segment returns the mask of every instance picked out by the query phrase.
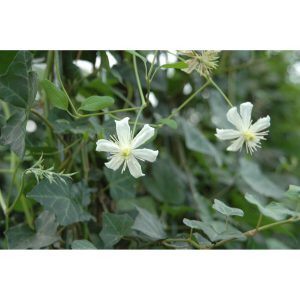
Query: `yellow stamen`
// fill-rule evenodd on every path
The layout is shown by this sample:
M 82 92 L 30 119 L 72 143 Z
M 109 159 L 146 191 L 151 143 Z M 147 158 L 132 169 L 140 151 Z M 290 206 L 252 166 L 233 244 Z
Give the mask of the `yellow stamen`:
M 245 131 L 244 130 L 243 135 L 246 141 L 253 141 L 255 138 L 255 134 L 253 132 L 249 131 Z
M 125 149 L 124 147 L 121 151 L 121 155 L 125 157 L 128 157 L 130 155 L 131 151 L 131 149 L 127 147 Z

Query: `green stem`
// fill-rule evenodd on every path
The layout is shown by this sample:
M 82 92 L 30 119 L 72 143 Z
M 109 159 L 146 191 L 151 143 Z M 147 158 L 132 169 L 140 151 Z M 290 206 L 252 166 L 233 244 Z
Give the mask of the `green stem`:
M 78 114 L 78 113 L 75 107 L 66 90 L 65 89 L 64 85 L 61 78 L 59 67 L 59 55 L 58 51 L 55 51 L 55 65 L 56 73 L 57 77 L 62 89 L 67 97 L 69 103 L 76 117 Z
M 213 78 L 210 78 L 208 79 L 211 84 L 215 87 L 224 98 L 231 108 L 232 106 L 233 108 L 233 104 L 231 102 L 222 90 L 212 79 Z
M 286 220 L 276 222 L 259 227 L 248 231 L 243 233 L 246 237 L 250 237 L 255 236 L 258 232 L 269 229 L 276 226 L 291 223 L 296 222 L 300 220 L 300 217 L 293 217 Z M 229 239 L 218 242 L 211 247 L 211 248 L 215 248 L 221 246 L 226 243 L 232 241 L 236 239 L 237 238 L 232 238 L 230 239 Z
M 188 104 L 193 100 L 196 95 L 204 90 L 204 89 L 212 82 L 208 81 L 197 90 L 189 97 L 176 109 L 166 118 L 170 119 L 174 117 L 174 116 Z
M 141 100 L 142 102 L 135 120 L 132 132 L 132 137 L 133 137 L 135 132 L 138 120 L 144 108 L 147 106 L 142 89 L 140 80 L 138 72 L 136 60 L 136 56 L 134 55 L 133 54 L 133 59 L 134 71 L 138 87 L 139 92 L 140 94 Z
M 123 112 L 134 111 L 140 109 L 140 107 L 134 107 L 130 108 L 126 108 L 115 110 L 105 112 L 95 113 L 87 114 L 83 114 L 77 113 L 77 117 L 80 118 L 82 118 L 94 116 L 99 116 L 108 114 L 113 113 L 118 113 Z
M 138 72 L 136 60 L 136 56 L 134 54 L 133 56 L 133 61 L 134 71 L 137 82 L 138 88 L 140 95 L 142 103 L 142 105 L 146 106 L 146 103 L 143 93 L 140 80 Z

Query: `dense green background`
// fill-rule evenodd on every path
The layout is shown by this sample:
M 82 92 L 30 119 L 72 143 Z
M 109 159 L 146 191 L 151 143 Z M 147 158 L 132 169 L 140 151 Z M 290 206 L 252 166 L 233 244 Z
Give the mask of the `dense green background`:
M 244 151 L 236 153 L 226 152 L 227 142 L 218 141 L 214 135 L 216 128 L 228 127 L 226 113 L 229 107 L 221 95 L 212 84 L 199 94 L 173 118 L 176 122 L 160 126 L 169 115 L 207 81 L 196 72 L 189 75 L 178 69 L 158 68 L 173 56 L 165 51 L 160 51 L 152 69 L 157 71 L 150 86 L 145 77 L 145 64 L 149 72 L 151 61 L 145 58 L 155 51 L 130 52 L 126 51 L 38 51 L 26 52 L 0 51 L 0 107 L 0 190 L 2 195 L 0 217 L 0 248 L 49 248 L 53 249 L 88 248 L 147 248 L 151 249 L 225 247 L 231 249 L 284 248 L 300 248 L 300 240 L 297 222 L 274 226 L 250 236 L 241 233 L 254 229 L 262 213 L 261 226 L 298 217 L 299 190 L 294 187 L 292 192 L 286 193 L 290 185 L 299 185 L 300 111 L 300 53 L 273 51 L 221 51 L 219 65 L 211 77 L 235 105 L 248 101 L 254 103 L 253 120 L 267 115 L 271 117 L 270 133 L 262 148 L 251 157 Z M 137 111 L 116 113 L 112 116 L 102 112 L 140 106 L 141 100 L 133 67 L 133 55 L 137 55 L 137 65 L 144 94 L 147 100 L 150 90 L 157 100 L 157 107 L 148 102 L 139 121 L 155 125 L 157 136 L 146 146 L 160 151 L 157 162 L 141 164 L 146 176 L 136 180 L 129 173 L 121 174 L 105 168 L 106 155 L 95 151 L 97 139 L 110 136 L 115 131 L 113 119 L 128 116 L 134 121 Z M 54 166 L 55 172 L 76 173 L 71 179 L 51 183 L 45 178 L 38 183 L 33 175 L 23 173 L 38 161 L 42 153 L 45 169 Z M 89 96 L 103 96 L 109 108 L 97 107 L 97 111 L 79 111 L 81 115 L 99 112 L 103 115 L 75 118 L 66 112 L 67 108 L 72 112 L 66 92 L 77 110 Z M 215 199 L 219 199 L 229 206 L 242 209 L 245 215 L 228 217 L 212 208 Z M 34 120 L 38 126 L 35 132 L 25 132 L 27 120 Z M 79 67 L 78 60 L 90 62 L 90 73 Z M 16 204 L 6 216 L 3 207 L 11 205 L 16 198 Z M 234 238 L 218 247 L 217 242 Z M 60 73 L 66 94 L 59 82 Z M 116 61 L 111 67 L 111 55 Z

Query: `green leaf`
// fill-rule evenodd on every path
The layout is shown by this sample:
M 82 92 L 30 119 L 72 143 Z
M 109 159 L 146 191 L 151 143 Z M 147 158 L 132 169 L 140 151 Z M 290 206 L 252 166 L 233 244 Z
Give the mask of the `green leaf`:
M 162 124 L 166 125 L 171 128 L 173 129 L 177 129 L 177 123 L 176 121 L 171 119 L 166 118 L 164 119 L 160 119 L 159 123 L 160 122 Z
M 9 249 L 37 249 L 44 248 L 52 244 L 60 239 L 57 233 L 57 229 L 58 225 L 53 214 L 48 211 L 45 211 L 40 214 L 35 223 L 36 233 L 32 230 L 26 225 L 21 224 L 11 228 L 5 233 L 8 241 L 8 245 Z
M 298 213 L 292 211 L 285 207 L 281 204 L 277 202 L 272 202 L 266 206 L 263 206 L 260 200 L 259 200 L 254 196 L 250 194 L 245 194 L 245 199 L 250 203 L 257 206 L 257 207 L 261 214 L 262 214 L 277 221 L 283 220 L 284 219 L 288 216 L 298 216 Z
M 100 236 L 104 243 L 106 247 L 111 247 L 118 243 L 124 236 L 129 235 L 131 231 L 131 227 L 133 224 L 133 220 L 129 215 L 125 214 L 114 214 L 105 212 L 104 214 L 103 212 L 103 227 L 100 233 Z
M 138 213 L 138 214 L 136 218 L 132 227 L 135 230 L 142 233 L 152 240 L 160 240 L 165 238 L 166 236 L 165 232 L 163 228 L 163 225 L 157 216 L 140 207 L 137 207 Z
M 290 185 L 288 190 L 285 192 L 285 196 L 289 199 L 295 201 L 299 201 L 300 199 L 300 186 L 292 185 Z
M 242 217 L 244 216 L 244 212 L 241 209 L 235 208 L 230 207 L 225 204 L 219 200 L 218 199 L 214 199 L 214 203 L 212 207 L 217 211 L 224 215 L 229 216 L 238 216 Z
M 107 168 L 105 168 L 104 172 L 105 176 L 109 183 L 110 193 L 111 197 L 115 200 L 130 199 L 134 198 L 136 194 L 136 182 L 134 178 L 127 172 L 122 173 L 120 172 L 113 171 Z
M 190 220 L 185 218 L 184 220 L 183 218 L 183 223 L 187 226 L 193 229 L 200 230 L 211 240 L 209 241 L 216 242 L 222 240 L 230 239 L 235 238 L 240 240 L 244 240 L 247 238 L 243 235 L 244 234 L 229 224 L 227 229 L 226 230 L 226 225 L 223 223 L 218 222 L 206 223 L 196 220 Z
M 215 148 L 199 130 L 187 122 L 182 119 L 181 118 L 181 123 L 183 127 L 183 129 L 185 140 L 186 147 L 191 150 L 194 151 L 211 156 L 215 159 L 217 164 L 220 166 L 222 163 L 221 158 L 219 154 Z
M 114 100 L 112 97 L 106 96 L 92 96 L 88 98 L 84 100 L 84 101 L 79 108 L 81 110 L 90 111 L 92 112 L 102 110 L 105 108 L 112 106 L 114 104 Z
M 47 97 L 52 104 L 54 106 L 60 109 L 68 111 L 68 97 L 65 93 L 65 92 L 61 90 L 51 82 L 48 80 L 43 80 L 41 83 L 42 86 L 46 93 Z
M 16 55 L 4 74 L 0 76 L 0 99 L 12 105 L 22 108 L 28 109 L 32 105 L 36 95 L 37 91 L 37 74 L 31 70 L 32 54 L 28 51 L 19 51 Z
M 78 222 L 90 221 L 93 217 L 89 213 L 85 212 L 80 202 L 74 196 L 72 192 L 72 188 L 71 179 L 65 178 L 65 182 L 58 179 L 54 182 L 50 183 L 47 179 L 44 179 L 37 184 L 27 195 L 28 198 L 31 198 L 43 205 L 45 209 L 47 209 L 55 214 L 59 223 L 60 224 L 66 226 Z
M 2 74 L 6 72 L 9 66 L 14 59 L 17 53 L 17 51 L 0 51 L 0 74 Z
M 74 251 L 75 249 L 78 250 L 92 250 L 97 249 L 92 243 L 87 240 L 74 240 L 72 243 L 71 247 Z
M 267 176 L 262 173 L 258 165 L 253 162 L 244 159 L 240 159 L 240 172 L 242 177 L 247 184 L 255 191 L 262 195 L 278 199 L 282 198 L 284 194 L 284 191 L 270 180 L 267 177 Z
M 171 63 L 169 64 L 165 64 L 159 67 L 164 68 L 168 68 L 183 69 L 188 68 L 188 64 L 184 62 L 180 61 L 180 62 Z
M 183 203 L 185 198 L 185 188 L 184 184 L 182 180 L 180 171 L 174 165 L 171 160 L 167 159 L 161 159 L 152 166 L 152 173 L 153 177 L 146 176 L 143 180 L 146 188 L 151 194 L 155 198 L 159 200 L 164 203 L 169 203 L 178 205 Z
M 20 110 L 20 111 L 11 116 L 8 120 L 6 124 L 2 127 L 1 131 L 0 144 L 7 145 L 9 145 L 11 150 L 14 152 L 22 159 L 24 155 L 25 149 L 25 142 L 26 130 L 27 118 L 26 114 L 24 110 Z

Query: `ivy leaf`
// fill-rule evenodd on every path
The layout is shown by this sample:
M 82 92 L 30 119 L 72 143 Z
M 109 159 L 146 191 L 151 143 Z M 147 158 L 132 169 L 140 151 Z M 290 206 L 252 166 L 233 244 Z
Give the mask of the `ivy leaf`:
M 92 243 L 87 240 L 74 240 L 72 243 L 71 247 L 74 251 L 75 249 L 79 250 L 90 250 L 97 249 Z
M 0 74 L 2 74 L 6 72 L 9 66 L 14 59 L 18 51 L 1 51 L 0 54 Z
M 109 213 L 105 212 L 107 213 L 103 213 L 103 227 L 100 233 L 100 236 L 104 243 L 106 247 L 111 247 L 118 243 L 124 236 L 129 235 L 131 231 L 131 227 L 133 224 L 133 220 L 129 215 L 125 214 L 115 214 Z
M 52 244 L 60 239 L 57 233 L 57 229 L 58 225 L 55 219 L 55 215 L 47 211 L 45 211 L 40 214 L 35 223 L 36 231 L 31 230 L 28 226 L 23 224 L 12 227 L 7 230 L 5 234 L 7 238 L 8 242 L 9 249 L 37 249 L 44 248 Z
M 200 230 L 208 237 L 210 241 L 215 242 L 222 240 L 230 239 L 235 238 L 241 240 L 245 240 L 246 238 L 243 234 L 242 232 L 232 226 L 228 225 L 228 229 L 224 223 L 216 222 L 206 223 L 196 220 L 190 220 L 185 218 L 184 220 L 183 218 L 183 223 L 187 226 L 193 229 Z
M 26 129 L 27 117 L 25 111 L 26 110 L 20 110 L 20 111 L 11 116 L 8 120 L 6 124 L 2 127 L 1 131 L 0 144 L 7 145 L 9 145 L 11 150 L 15 152 L 20 158 L 23 158 L 25 150 L 25 143 Z
M 188 64 L 184 62 L 180 61 L 181 62 L 178 62 L 167 64 L 162 65 L 161 68 L 168 68 L 183 69 L 188 68 Z
M 298 213 L 292 211 L 285 207 L 280 203 L 276 202 L 272 202 L 266 206 L 263 206 L 261 202 L 254 196 L 250 194 L 245 194 L 245 199 L 250 203 L 257 206 L 257 207 L 261 214 L 262 214 L 277 221 L 285 219 L 288 216 L 298 216 Z
M 300 199 L 300 186 L 292 185 L 290 185 L 288 190 L 285 192 L 285 196 L 289 199 L 295 201 L 299 201 Z
M 152 240 L 160 240 L 165 238 L 166 234 L 163 228 L 163 225 L 157 216 L 140 207 L 137 207 L 138 213 L 133 225 L 132 228 L 133 229 L 137 231 L 142 233 Z
M 91 96 L 83 101 L 83 102 L 79 108 L 79 110 L 90 111 L 92 112 L 102 110 L 105 108 L 112 106 L 114 103 L 115 102 L 113 98 L 108 96 Z
M 218 165 L 220 166 L 222 163 L 221 158 L 219 154 L 215 148 L 201 132 L 196 128 L 187 122 L 182 119 L 181 118 L 181 123 L 183 127 L 184 136 L 185 140 L 186 147 L 190 150 L 202 153 L 213 157 Z
M 50 183 L 48 179 L 44 179 L 37 184 L 27 195 L 28 198 L 31 198 L 40 203 L 46 209 L 52 212 L 56 215 L 59 224 L 66 226 L 78 222 L 90 221 L 93 217 L 88 213 L 84 210 L 80 202 L 74 196 L 72 192 L 72 187 L 71 180 L 67 178 L 64 178 L 65 182 L 58 179 L 54 182 Z
M 46 93 L 47 97 L 52 104 L 54 106 L 60 109 L 68 111 L 68 98 L 64 91 L 61 90 L 51 82 L 48 80 L 43 80 L 41 83 L 41 84 L 44 89 Z
M 0 76 L 0 98 L 4 101 L 12 105 L 16 106 L 20 108 L 27 109 L 32 105 L 36 95 L 37 91 L 37 74 L 31 70 L 32 54 L 28 51 L 19 51 L 17 53 L 4 74 Z
M 278 199 L 282 198 L 284 194 L 284 191 L 267 178 L 261 171 L 258 165 L 253 162 L 243 159 L 241 159 L 240 164 L 240 172 L 243 179 L 252 189 L 262 195 L 273 198 Z
M 126 172 L 122 174 L 119 172 L 113 171 L 107 168 L 104 171 L 105 176 L 109 183 L 111 197 L 115 200 L 130 199 L 135 198 L 136 192 L 136 182 L 132 176 L 127 172 Z
M 244 216 L 244 212 L 241 209 L 235 208 L 230 207 L 225 204 L 219 200 L 218 199 L 214 199 L 214 203 L 212 207 L 217 211 L 224 215 L 229 216 L 238 216 L 242 217 Z
M 153 197 L 159 200 L 164 203 L 177 204 L 183 204 L 185 197 L 185 188 L 181 178 L 179 177 L 180 173 L 173 164 L 171 160 L 167 159 L 160 159 L 157 163 L 152 166 L 152 171 L 153 177 L 147 177 L 143 178 L 147 191 L 149 191 Z

